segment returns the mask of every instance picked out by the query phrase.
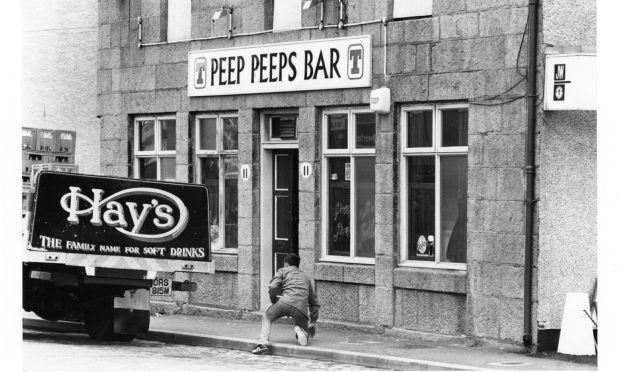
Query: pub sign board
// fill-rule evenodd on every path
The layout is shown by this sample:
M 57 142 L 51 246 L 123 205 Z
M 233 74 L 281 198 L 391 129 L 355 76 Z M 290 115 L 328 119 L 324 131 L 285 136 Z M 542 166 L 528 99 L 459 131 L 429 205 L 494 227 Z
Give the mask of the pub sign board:
M 368 87 L 372 86 L 372 44 L 370 35 L 362 36 L 293 42 L 201 51 L 191 51 L 188 55 L 188 93 L 190 97 L 301 91 Z
M 38 177 L 30 246 L 56 252 L 101 255 L 107 255 L 175 260 L 211 262 L 208 214 L 208 189 L 202 185 L 141 180 L 43 171 Z

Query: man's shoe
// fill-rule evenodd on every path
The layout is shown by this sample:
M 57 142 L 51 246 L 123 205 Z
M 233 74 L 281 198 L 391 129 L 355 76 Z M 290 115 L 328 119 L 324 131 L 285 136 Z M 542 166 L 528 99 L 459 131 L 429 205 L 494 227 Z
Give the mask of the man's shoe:
M 296 336 L 297 342 L 302 346 L 306 346 L 308 341 L 308 337 L 306 333 L 303 329 L 298 326 L 295 326 L 294 329 Z
M 310 338 L 314 338 L 314 337 L 316 333 L 316 329 L 314 325 L 309 327 L 309 336 Z
M 251 353 L 257 355 L 261 355 L 269 351 L 269 345 L 258 344 L 252 351 L 251 349 Z

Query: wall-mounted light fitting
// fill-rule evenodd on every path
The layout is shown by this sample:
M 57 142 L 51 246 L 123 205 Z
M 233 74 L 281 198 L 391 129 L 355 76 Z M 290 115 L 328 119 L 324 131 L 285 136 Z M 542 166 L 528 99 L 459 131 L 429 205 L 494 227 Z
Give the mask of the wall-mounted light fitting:
M 137 17 L 138 29 L 138 37 L 139 45 L 137 46 L 141 47 L 142 39 L 142 19 L 141 17 Z
M 344 2 L 343 0 L 339 0 L 339 10 L 340 16 L 338 25 L 338 29 L 342 29 L 344 26 Z
M 232 14 L 232 8 L 227 6 L 221 6 L 221 9 L 215 12 L 212 18 L 212 20 L 216 20 L 222 17 L 227 15 Z
M 232 37 L 232 22 L 233 8 L 229 6 L 221 6 L 221 9 L 215 12 L 212 18 L 212 21 L 215 22 L 215 20 L 219 19 L 227 15 L 228 15 L 229 20 L 229 24 L 228 37 L 230 40 Z

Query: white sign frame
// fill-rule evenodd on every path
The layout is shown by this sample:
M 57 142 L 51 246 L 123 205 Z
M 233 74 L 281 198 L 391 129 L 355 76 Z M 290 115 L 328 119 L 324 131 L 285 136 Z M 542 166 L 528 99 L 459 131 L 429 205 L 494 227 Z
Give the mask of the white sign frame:
M 372 87 L 372 35 L 361 36 L 314 40 L 197 51 L 188 51 L 188 97 L 194 97 L 318 90 Z
M 568 53 L 564 54 L 546 54 L 544 89 L 544 110 L 597 110 L 597 81 L 596 54 L 592 53 Z
M 309 178 L 312 174 L 312 164 L 308 162 L 304 162 L 300 164 L 300 174 L 304 179 Z
M 247 164 L 243 164 L 240 168 L 240 170 L 239 171 L 241 180 L 245 182 L 249 180 L 251 176 L 251 169 L 249 165 Z

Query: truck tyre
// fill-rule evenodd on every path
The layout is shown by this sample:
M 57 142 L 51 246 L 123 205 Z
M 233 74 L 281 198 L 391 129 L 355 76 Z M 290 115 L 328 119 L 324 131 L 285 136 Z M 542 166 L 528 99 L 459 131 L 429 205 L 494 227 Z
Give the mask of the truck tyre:
M 95 300 L 86 305 L 84 311 L 84 320 L 87 333 L 93 340 L 103 341 L 112 340 L 114 335 L 113 330 L 114 324 L 113 309 L 113 297 L 107 297 Z
M 39 317 L 45 320 L 52 321 L 56 321 L 60 319 L 62 317 L 55 313 L 50 311 L 47 309 L 40 308 L 38 309 L 34 309 L 33 312 Z
M 36 315 L 43 319 L 51 321 L 56 321 L 64 318 L 67 313 L 65 306 L 62 300 L 62 293 L 58 292 L 55 292 L 52 294 L 44 296 L 39 305 L 34 308 L 33 311 Z
M 85 327 L 88 334 L 92 339 L 100 341 L 113 341 L 128 342 L 133 340 L 138 335 L 134 334 L 126 334 L 114 333 L 114 297 L 106 297 L 106 298 L 94 300 L 89 305 L 85 307 L 84 316 Z M 150 320 L 149 314 L 146 312 L 147 322 Z

